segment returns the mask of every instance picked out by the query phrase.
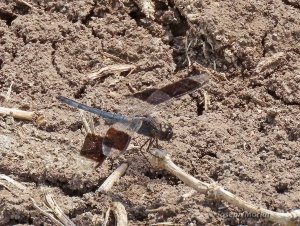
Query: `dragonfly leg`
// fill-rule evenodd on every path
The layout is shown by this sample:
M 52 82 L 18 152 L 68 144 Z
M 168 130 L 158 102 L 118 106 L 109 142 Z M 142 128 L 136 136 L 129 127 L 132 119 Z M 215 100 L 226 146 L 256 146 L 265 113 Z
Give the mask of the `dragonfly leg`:
M 140 150 L 142 150 L 145 145 L 149 142 L 151 138 L 149 139 L 148 139 L 140 146 Z
M 147 147 L 146 152 L 149 152 L 150 149 L 153 144 L 154 140 L 154 138 L 150 138 L 149 141 L 149 143 Z
M 148 152 L 153 143 L 153 138 L 148 138 L 150 139 L 146 139 L 148 140 L 141 146 L 140 151 L 145 159 L 146 159 L 149 165 L 149 166 L 153 167 L 152 166 L 150 162 L 142 149 L 148 142 L 148 145 L 146 149 L 146 152 Z
M 158 142 L 158 138 L 155 138 L 156 146 L 156 148 L 159 148 Z

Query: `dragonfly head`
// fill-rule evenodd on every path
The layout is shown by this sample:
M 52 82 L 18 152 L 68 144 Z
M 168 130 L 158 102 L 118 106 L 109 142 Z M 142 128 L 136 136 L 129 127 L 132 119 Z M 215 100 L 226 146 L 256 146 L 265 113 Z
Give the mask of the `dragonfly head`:
M 158 139 L 161 140 L 168 141 L 172 138 L 173 134 L 173 132 L 171 124 L 160 124 L 160 129 Z

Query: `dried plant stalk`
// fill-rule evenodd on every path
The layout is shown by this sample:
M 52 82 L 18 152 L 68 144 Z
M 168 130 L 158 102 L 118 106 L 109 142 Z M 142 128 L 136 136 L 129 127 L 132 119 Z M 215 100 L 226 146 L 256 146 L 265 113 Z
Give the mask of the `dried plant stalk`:
M 123 163 L 108 177 L 96 191 L 96 192 L 107 193 L 111 189 L 114 184 L 126 171 L 128 167 L 128 165 L 127 163 Z
M 36 202 L 32 197 L 31 200 L 33 203 L 33 205 L 37 210 L 50 219 L 55 223 L 60 226 L 64 226 L 64 224 L 63 224 L 59 221 L 51 214 L 39 207 Z
M 26 187 L 17 181 L 6 175 L 2 174 L 0 174 L 0 179 L 3 179 L 12 184 L 21 190 L 25 190 L 26 188 Z
M 11 115 L 15 118 L 17 118 L 19 119 L 32 121 L 34 117 L 35 113 L 35 112 L 24 111 L 22 110 L 11 108 L 0 107 L 0 115 Z
M 205 91 L 204 92 L 204 107 L 205 111 L 207 111 L 209 107 L 210 103 L 210 98 L 209 94 Z
M 131 64 L 117 64 L 113 65 L 109 65 L 100 69 L 101 70 L 92 73 L 87 76 L 88 80 L 88 81 L 92 81 L 101 77 L 104 72 L 113 73 L 120 73 L 126 71 L 130 71 L 129 74 L 131 74 L 136 67 L 135 65 Z
M 112 204 L 112 208 L 111 208 L 116 220 L 116 225 L 119 226 L 127 226 L 128 222 L 126 209 L 125 208 L 123 204 L 119 202 L 113 202 Z
M 34 123 L 38 125 L 42 125 L 46 124 L 46 120 L 44 115 L 38 112 L 25 111 L 13 108 L 10 108 L 0 107 L 0 115 L 11 115 L 15 118 L 23 120 L 33 121 Z
M 5 99 L 6 101 L 10 100 L 11 97 L 12 87 L 14 83 L 13 81 L 12 81 L 10 86 L 8 90 L 6 96 L 5 94 Z
M 105 215 L 104 222 L 103 220 L 102 226 L 106 226 L 108 223 L 110 212 L 110 207 L 109 207 L 106 212 Z
M 15 0 L 18 2 L 22 3 L 30 8 L 35 8 L 33 6 L 24 0 Z
M 50 213 L 40 208 L 37 204 L 35 200 L 31 197 L 30 198 L 31 202 L 32 200 L 33 205 L 36 209 L 55 223 L 55 225 L 66 226 L 60 222 Z M 28 188 L 17 181 L 8 176 L 4 174 L 0 174 L 0 179 L 6 180 L 8 182 L 12 184 L 23 192 L 22 195 L 24 192 L 28 193 L 27 189 Z M 0 184 L 1 185 L 3 186 L 13 194 L 16 196 L 20 196 L 20 195 L 12 191 L 12 189 L 11 189 L 5 185 L 1 183 Z
M 208 183 L 200 181 L 187 173 L 181 168 L 174 164 L 167 152 L 163 150 L 153 149 L 155 150 L 151 150 L 152 155 L 150 159 L 153 166 L 164 169 L 168 171 L 180 179 L 186 184 L 202 194 L 207 194 L 211 195 L 214 199 L 221 200 L 225 201 L 251 213 L 254 214 L 266 217 L 273 222 L 278 223 L 284 225 L 294 226 L 299 225 L 300 215 L 300 209 L 294 210 L 288 213 L 280 213 L 263 208 L 257 206 L 238 197 L 230 192 L 226 190 L 221 186 L 217 185 L 217 183 Z
M 62 210 L 55 201 L 52 195 L 46 190 L 45 189 L 45 193 L 46 201 L 47 203 L 54 213 L 57 218 L 64 224 L 62 225 L 69 226 L 75 226 L 75 225 Z
M 84 111 L 83 110 L 79 110 L 81 118 L 82 121 L 87 134 L 90 133 L 92 133 L 92 131 L 89 124 Z

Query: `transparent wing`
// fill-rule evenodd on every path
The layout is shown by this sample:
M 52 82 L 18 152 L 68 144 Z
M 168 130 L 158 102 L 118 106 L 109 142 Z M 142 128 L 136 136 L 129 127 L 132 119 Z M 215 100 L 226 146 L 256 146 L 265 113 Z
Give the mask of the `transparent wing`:
M 173 98 L 178 98 L 184 95 L 191 93 L 205 85 L 209 80 L 208 76 L 205 74 L 199 74 L 197 75 L 188 77 L 180 80 L 176 82 L 170 84 L 159 89 L 150 89 L 134 94 L 133 96 L 141 100 L 153 105 L 157 105 L 170 100 Z
M 81 155 L 85 157 L 93 160 L 99 163 L 100 166 L 106 158 L 106 157 L 103 153 L 102 147 L 103 141 L 103 137 L 100 136 L 95 134 L 88 133 L 85 138 L 85 140 L 80 152 Z
M 134 135 L 140 128 L 142 124 L 142 120 L 138 118 L 131 118 L 133 119 L 126 122 L 118 123 L 113 124 L 108 130 L 103 140 L 102 147 L 103 154 L 108 157 L 110 157 L 114 158 L 125 152 L 129 144 L 131 139 Z

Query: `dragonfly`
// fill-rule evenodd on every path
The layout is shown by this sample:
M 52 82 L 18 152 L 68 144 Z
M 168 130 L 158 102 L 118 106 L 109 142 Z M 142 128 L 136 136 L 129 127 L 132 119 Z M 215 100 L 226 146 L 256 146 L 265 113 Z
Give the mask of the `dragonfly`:
M 134 134 L 139 134 L 148 137 L 147 141 L 141 146 L 141 150 L 148 143 L 147 150 L 152 146 L 155 141 L 158 146 L 158 140 L 163 141 L 169 141 L 172 139 L 173 133 L 172 125 L 168 123 L 158 122 L 152 117 L 150 115 L 128 116 L 98 109 L 76 101 L 63 96 L 58 96 L 57 99 L 62 102 L 68 105 L 96 115 L 101 117 L 111 125 L 103 138 L 94 134 L 87 134 L 86 138 L 84 142 L 81 154 L 98 162 L 100 166 L 106 158 L 110 158 L 114 159 L 125 152 Z M 209 82 L 209 76 L 206 74 L 197 74 L 167 85 L 161 88 L 152 88 L 133 94 L 132 96 L 151 105 L 156 106 L 171 100 L 193 92 L 199 89 Z

